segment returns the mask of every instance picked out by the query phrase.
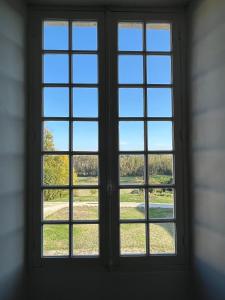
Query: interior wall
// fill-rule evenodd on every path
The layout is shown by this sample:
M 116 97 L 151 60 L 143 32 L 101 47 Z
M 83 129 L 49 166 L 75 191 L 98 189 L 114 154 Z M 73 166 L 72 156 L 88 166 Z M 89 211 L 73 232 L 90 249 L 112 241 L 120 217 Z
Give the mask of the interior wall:
M 164 300 L 166 299 L 171 300 L 186 300 L 193 299 L 189 297 L 189 280 L 188 273 L 184 271 L 139 272 L 135 271 L 125 272 L 109 272 L 106 270 L 101 272 L 85 271 L 78 272 L 75 268 L 70 268 L 62 269 L 57 267 L 48 269 L 39 267 L 41 268 L 32 269 L 29 276 L 31 284 L 30 287 L 30 293 L 28 299 L 39 300 L 72 300 L 70 299 L 85 300 L 95 299 L 102 300 L 137 300 L 141 299 Z
M 0 135 L 1 139 L 0 148 L 0 230 L 0 300 L 13 300 L 24 299 L 23 290 L 23 284 L 25 264 L 24 256 L 25 244 L 25 175 L 25 81 L 25 70 L 24 66 L 25 54 L 25 7 L 21 0 L 1 0 L 0 3 Z
M 190 7 L 189 14 L 190 19 L 189 26 L 190 33 L 189 48 L 190 57 L 189 62 L 190 95 L 191 107 L 190 111 L 191 135 L 190 134 L 191 148 L 190 150 L 191 156 L 192 202 L 193 246 L 193 261 L 196 285 L 199 291 L 198 300 L 202 295 L 202 299 L 219 300 L 225 299 L 225 214 L 225 38 L 225 4 L 224 0 L 200 0 L 198 1 L 193 1 L 193 5 Z
M 98 271 L 92 269 L 92 263 L 89 268 L 82 269 L 81 264 L 79 264 L 79 272 L 73 264 L 64 262 L 67 267 L 62 267 L 63 263 L 58 262 L 54 261 L 53 264 L 34 266 L 30 265 L 29 274 L 29 294 L 28 299 L 37 300 L 69 300 L 73 299 L 82 300 L 91 300 L 95 299 L 102 300 L 138 300 L 142 299 L 161 300 L 188 300 L 193 299 L 190 297 L 189 272 L 186 267 L 180 267 L 180 272 L 171 267 L 159 266 L 160 271 L 153 271 L 154 267 L 148 271 L 137 271 L 134 264 L 132 271 L 109 271 L 105 268 Z M 54 262 L 57 264 L 54 267 Z

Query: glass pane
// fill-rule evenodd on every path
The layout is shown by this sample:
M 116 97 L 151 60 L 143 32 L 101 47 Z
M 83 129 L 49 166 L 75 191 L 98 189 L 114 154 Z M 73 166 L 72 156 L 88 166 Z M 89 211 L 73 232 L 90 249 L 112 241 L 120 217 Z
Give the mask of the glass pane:
M 143 47 L 143 27 L 142 23 L 128 22 L 120 22 L 118 26 L 118 47 L 120 51 L 142 51 Z
M 44 117 L 68 117 L 69 115 L 69 89 L 67 88 L 60 88 L 56 87 L 58 88 L 44 88 L 43 91 L 43 103 L 44 103 L 43 107 L 44 113 Z
M 69 122 L 59 121 L 48 121 L 44 123 L 43 146 L 44 151 L 68 151 L 69 147 Z
M 73 218 L 76 220 L 97 220 L 99 215 L 98 193 L 98 189 L 74 189 L 73 194 Z
M 73 82 L 76 83 L 97 84 L 98 82 L 98 74 L 97 59 L 97 55 L 87 54 L 75 54 L 77 55 L 73 55 Z
M 122 117 L 143 117 L 144 110 L 143 107 L 144 102 L 143 99 L 143 89 L 141 88 L 120 88 L 119 91 L 119 116 Z
M 147 89 L 148 109 L 148 116 L 151 117 L 172 117 L 172 92 L 170 88 L 151 88 Z
M 152 121 L 148 122 L 148 149 L 151 150 L 172 150 L 173 148 L 172 144 L 173 144 L 172 126 L 172 122 L 168 121 Z
M 64 225 L 53 224 L 55 225 L 43 225 L 43 256 L 65 256 L 69 255 L 69 227 L 70 226 L 62 224 Z
M 173 172 L 173 155 L 167 154 L 156 154 L 152 155 L 148 155 L 148 163 L 149 183 L 155 185 L 162 184 L 164 185 L 173 183 L 173 177 L 174 179 Z
M 144 150 L 144 122 L 134 121 L 123 121 L 119 122 L 119 147 L 120 151 L 139 151 Z
M 120 219 L 144 219 L 145 217 L 145 196 L 144 189 L 120 189 Z
M 148 23 L 146 26 L 146 31 L 147 47 L 147 51 L 170 51 L 171 49 L 171 28 L 170 24 L 156 23 Z
M 133 185 L 144 184 L 144 159 L 144 155 L 120 155 L 120 159 L 119 163 L 120 167 L 120 184 L 123 185 Z
M 137 254 L 145 254 L 146 252 L 145 224 L 120 224 L 120 252 L 122 255 Z
M 90 256 L 95 256 L 99 254 L 99 226 L 96 224 L 86 224 L 84 225 L 78 224 L 73 226 L 73 255 L 77 256 L 81 256 L 85 255 Z
M 139 84 L 143 83 L 143 56 L 139 55 L 119 55 L 119 83 L 122 84 Z
M 97 185 L 98 183 L 98 175 L 99 171 L 98 160 L 98 156 L 96 155 L 74 155 L 73 158 L 74 173 L 73 174 L 73 184 L 76 185 Z
M 68 50 L 68 22 L 62 21 L 45 21 L 44 24 L 44 49 L 47 50 Z
M 98 122 L 91 122 L 77 121 L 73 123 L 73 150 L 76 151 L 98 151 Z
M 72 23 L 72 46 L 73 50 L 97 50 L 97 24 L 96 22 L 88 21 L 77 21 Z
M 43 219 L 46 220 L 68 220 L 69 216 L 69 191 L 65 189 L 45 189 L 43 192 Z
M 69 79 L 69 64 L 68 55 L 62 54 L 46 54 L 42 57 L 44 57 L 44 83 L 68 83 Z
M 152 218 L 173 218 L 174 216 L 174 192 L 172 188 L 162 189 L 157 189 L 149 189 L 149 217 Z
M 68 155 L 44 155 L 43 158 L 43 184 L 46 185 L 68 185 L 69 181 L 69 160 Z
M 175 249 L 175 245 L 176 233 L 175 224 L 171 223 L 161 223 L 157 224 L 150 224 L 150 228 L 149 232 L 150 238 L 149 237 L 150 243 L 150 253 L 153 254 L 175 254 L 176 250 Z
M 98 89 L 96 88 L 74 88 L 73 91 L 73 113 L 74 117 L 98 117 Z
M 171 72 L 171 56 L 154 55 L 151 55 L 147 56 L 147 83 L 150 84 L 171 84 L 171 77 L 172 79 Z

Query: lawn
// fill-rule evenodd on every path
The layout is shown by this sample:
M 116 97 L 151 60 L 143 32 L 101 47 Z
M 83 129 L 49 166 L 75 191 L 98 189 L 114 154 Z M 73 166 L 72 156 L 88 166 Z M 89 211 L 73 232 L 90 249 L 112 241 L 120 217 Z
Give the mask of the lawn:
M 98 247 L 99 233 L 99 229 L 97 224 L 77 224 L 73 226 L 73 255 L 97 255 L 99 251 Z M 65 224 L 62 225 L 56 224 L 54 225 L 44 225 L 43 231 L 44 245 L 43 244 L 44 255 L 68 255 L 69 247 L 69 226 Z M 120 229 L 120 236 L 121 254 L 144 254 L 146 250 L 146 231 L 145 224 L 133 224 L 121 224 Z M 74 189 L 74 199 L 73 216 L 74 220 L 98 220 L 99 216 L 98 209 L 98 189 Z M 135 188 L 125 188 L 120 190 L 120 218 L 125 220 L 134 219 L 144 219 L 146 212 L 144 207 L 145 199 L 144 190 Z M 175 235 L 175 230 L 172 223 L 161 223 L 159 224 L 150 224 L 149 229 L 150 252 L 153 254 L 174 253 Z M 149 201 L 150 207 L 148 212 L 150 218 L 173 218 L 173 189 L 150 189 L 149 191 Z M 59 191 L 51 197 L 51 200 L 45 201 L 46 194 L 52 191 L 46 190 L 44 197 L 44 216 L 46 220 L 69 220 L 69 194 L 67 189 Z M 158 184 L 165 184 L 170 182 L 171 176 L 157 176 L 151 177 L 151 183 Z M 120 184 L 136 184 L 143 183 L 143 179 L 139 177 L 123 177 Z M 96 182 L 96 178 L 83 178 L 78 179 L 80 184 L 88 184 Z
M 73 255 L 97 255 L 99 250 L 98 245 L 99 227 L 95 224 L 77 224 L 73 226 Z M 44 243 L 43 247 L 44 251 L 44 255 L 50 256 L 61 255 L 68 255 L 69 251 L 69 225 L 57 225 L 44 225 L 43 232 Z M 146 250 L 145 228 L 145 224 L 121 224 L 120 231 L 120 249 L 122 255 L 131 254 L 144 254 Z M 150 252 L 152 254 L 156 254 L 175 253 L 175 232 L 174 225 L 169 223 L 162 223 L 160 224 L 150 224 L 149 228 Z
M 73 237 L 74 255 L 94 255 L 98 254 L 98 225 L 94 224 L 83 225 L 78 224 L 73 226 Z M 43 233 L 44 239 L 44 255 L 68 255 L 69 235 L 69 226 L 64 224 L 62 225 L 45 225 Z M 120 236 L 121 242 L 121 254 L 141 254 L 145 253 L 146 246 L 145 245 L 145 224 L 122 224 Z M 174 253 L 174 229 L 172 224 L 165 224 L 151 224 L 149 229 L 150 233 L 150 250 L 152 254 L 161 253 Z M 98 219 L 98 209 L 96 201 L 90 201 L 86 202 L 82 201 L 79 203 L 74 205 L 73 214 L 74 219 L 79 220 L 94 220 Z M 134 201 L 128 202 L 122 201 L 120 212 L 121 219 L 142 219 L 145 217 L 144 206 L 128 207 L 134 203 Z M 62 202 L 65 207 L 57 209 L 53 212 L 46 215 L 46 220 L 68 220 L 69 214 L 69 210 L 68 203 Z M 173 208 L 149 208 L 149 216 L 152 218 L 158 218 L 173 217 Z M 59 205 L 59 201 L 55 203 Z
M 171 189 L 150 189 L 149 192 L 150 203 L 173 203 L 173 197 Z M 120 190 L 120 201 L 131 202 L 143 202 L 144 194 L 142 189 L 124 189 L 126 188 Z M 97 201 L 98 197 L 98 191 L 95 189 L 91 189 L 87 190 L 83 189 L 75 189 L 74 192 L 74 199 L 77 201 L 82 201 L 86 202 Z M 156 175 L 153 177 L 154 184 L 165 184 L 170 180 L 171 176 L 161 175 Z M 67 202 L 69 198 L 68 190 L 64 189 L 66 190 L 61 190 L 61 195 L 54 197 L 51 201 L 57 202 L 61 202 L 63 201 Z M 138 177 L 123 177 L 123 181 L 124 185 L 127 184 L 132 184 L 136 180 L 141 181 L 142 179 Z M 94 181 L 93 177 L 81 177 L 80 182 L 87 185 Z M 46 190 L 46 193 L 49 193 L 50 190 Z

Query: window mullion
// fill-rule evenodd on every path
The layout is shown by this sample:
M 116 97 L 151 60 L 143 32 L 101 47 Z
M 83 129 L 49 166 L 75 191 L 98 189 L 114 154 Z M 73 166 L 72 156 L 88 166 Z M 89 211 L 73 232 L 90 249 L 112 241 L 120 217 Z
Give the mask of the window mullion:
M 71 86 L 73 81 L 72 76 L 73 69 L 72 64 L 72 55 L 69 51 L 69 85 L 70 85 L 69 92 L 69 120 L 70 118 L 69 125 L 69 223 L 69 252 L 70 258 L 73 254 L 73 226 L 72 222 L 73 218 L 73 188 L 72 190 L 73 182 L 73 159 L 72 155 L 73 147 L 73 125 L 72 121 L 73 115 L 73 95 Z M 69 33 L 69 50 L 70 52 L 72 48 L 72 21 L 69 21 L 69 29 L 68 27 Z

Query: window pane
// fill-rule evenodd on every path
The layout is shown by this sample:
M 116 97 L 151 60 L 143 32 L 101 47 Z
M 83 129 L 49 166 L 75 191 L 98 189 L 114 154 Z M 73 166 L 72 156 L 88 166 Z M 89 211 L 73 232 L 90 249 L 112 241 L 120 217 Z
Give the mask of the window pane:
M 69 147 L 69 122 L 57 121 L 48 121 L 44 123 L 43 146 L 44 151 L 68 151 Z
M 149 192 L 149 217 L 152 218 L 173 218 L 174 216 L 174 192 L 172 188 L 164 189 L 160 189 L 156 188 L 158 189 L 150 189 Z
M 64 225 L 53 224 L 55 225 L 43 225 L 43 256 L 68 256 L 69 254 L 69 227 L 70 226 L 62 224 Z
M 68 55 L 62 54 L 45 54 L 44 57 L 44 83 L 68 83 L 69 79 L 69 69 L 68 65 L 69 61 L 68 59 Z
M 149 241 L 150 239 L 150 253 L 153 254 L 175 254 L 175 241 L 176 233 L 175 224 L 171 223 L 161 223 L 157 224 L 150 224 L 150 228 L 149 232 L 150 236 Z
M 141 88 L 120 88 L 119 91 L 119 116 L 122 117 L 143 117 L 143 112 L 144 114 L 143 107 L 143 102 L 144 104 L 143 97 L 143 89 Z
M 44 117 L 68 117 L 69 115 L 69 89 L 67 88 L 44 88 L 43 93 L 43 98 L 44 106 L 43 104 L 44 110 Z
M 172 117 L 172 93 L 171 89 L 167 88 L 150 88 L 148 89 L 147 89 L 148 109 L 148 116 L 151 117 Z
M 141 51 L 143 48 L 143 27 L 142 23 L 128 22 L 120 22 L 118 26 L 118 47 L 120 51 Z
M 44 24 L 44 49 L 47 50 L 68 50 L 68 22 L 62 21 L 45 21 Z
M 144 122 L 134 121 L 121 121 L 119 124 L 119 147 L 120 151 L 139 151 L 144 150 Z
M 87 83 L 94 84 L 98 83 L 98 74 L 97 59 L 97 55 L 87 54 L 75 54 L 77 55 L 73 55 L 73 82 L 76 83 Z
M 67 155 L 44 155 L 43 160 L 43 184 L 46 185 L 68 185 L 69 181 L 69 160 Z
M 172 122 L 166 121 L 152 121 L 148 122 L 148 149 L 151 150 L 172 150 L 173 148 L 172 144 L 173 144 L 172 126 Z
M 69 191 L 65 189 L 45 189 L 43 192 L 43 219 L 46 220 L 68 220 L 69 216 Z
M 145 194 L 143 189 L 120 189 L 120 219 L 144 219 L 145 217 Z
M 148 167 L 149 179 L 149 183 L 155 185 L 162 184 L 164 185 L 173 183 L 173 177 L 174 179 L 173 172 L 173 155 L 167 154 L 153 154 L 148 156 Z
M 149 55 L 151 56 L 147 56 L 147 83 L 152 84 L 171 84 L 171 77 L 172 79 L 171 72 L 171 56 L 153 55 Z
M 73 158 L 74 173 L 73 174 L 73 184 L 76 185 L 97 185 L 98 183 L 98 175 L 99 171 L 98 160 L 98 156 L 96 155 L 74 155 Z
M 73 150 L 76 151 L 98 151 L 98 122 L 91 122 L 77 121 L 73 123 Z
M 119 83 L 122 84 L 139 84 L 143 83 L 143 56 L 139 55 L 119 55 Z
M 97 220 L 99 215 L 98 193 L 98 189 L 74 189 L 73 194 L 73 218 L 76 220 Z
M 98 117 L 98 89 L 96 88 L 74 88 L 73 91 L 73 113 L 74 117 Z
M 157 24 L 149 23 L 146 26 L 146 31 L 147 47 L 147 51 L 170 51 L 171 49 L 171 35 L 170 24 L 156 23 Z
M 84 255 L 91 256 L 95 256 L 99 254 L 99 226 L 96 224 L 88 224 L 82 225 L 84 224 L 77 224 L 73 226 L 73 255 L 78 256 L 86 256 Z
M 121 224 L 120 227 L 120 252 L 122 255 L 137 254 L 145 254 L 146 252 L 146 248 L 145 229 L 145 225 L 143 224 Z
M 97 50 L 97 24 L 96 22 L 88 21 L 78 21 L 72 23 L 72 40 L 73 38 L 72 46 L 73 50 Z
M 144 155 L 120 155 L 120 162 L 119 160 L 120 168 L 120 184 L 123 185 L 133 185 L 144 184 Z

